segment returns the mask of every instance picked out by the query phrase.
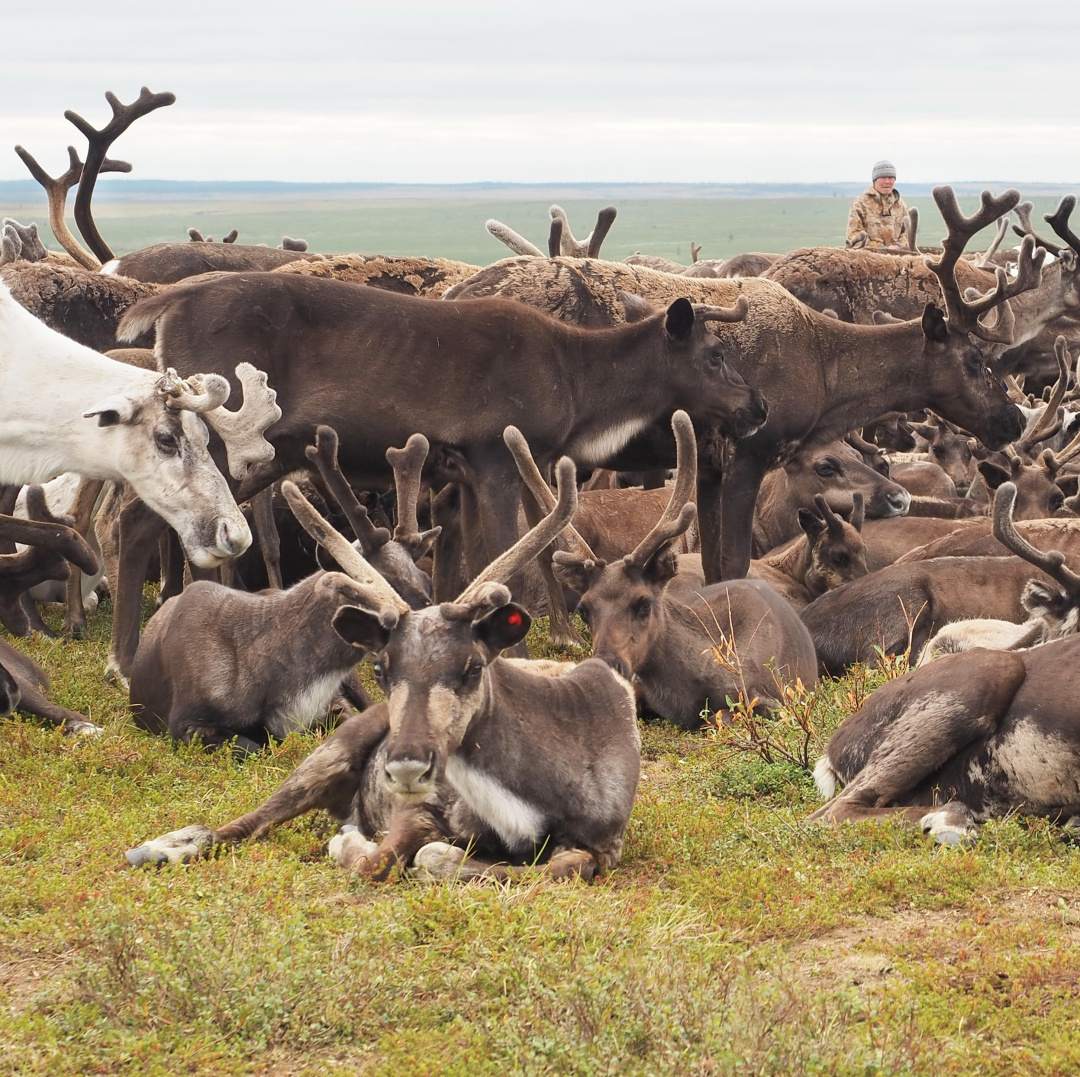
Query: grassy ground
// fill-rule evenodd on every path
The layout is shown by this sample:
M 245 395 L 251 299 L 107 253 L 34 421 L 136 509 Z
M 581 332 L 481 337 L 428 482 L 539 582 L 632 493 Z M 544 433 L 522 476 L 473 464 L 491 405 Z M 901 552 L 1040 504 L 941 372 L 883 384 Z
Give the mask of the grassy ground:
M 122 852 L 145 839 L 191 822 L 222 822 L 261 801 L 311 748 L 314 739 L 294 736 L 265 756 L 238 766 L 229 756 L 173 747 L 136 731 L 125 715 L 123 693 L 102 683 L 108 609 L 93 616 L 89 641 L 28 645 L 53 674 L 55 699 L 91 714 L 107 731 L 98 741 L 71 741 L 24 718 L 7 722 L 0 740 L 0 1072 L 7 1074 L 470 1074 L 1062 1074 L 1080 1066 L 1080 856 L 1056 828 L 1014 820 L 988 826 L 972 851 L 935 848 L 920 835 L 888 825 L 809 829 L 800 822 L 818 801 L 806 772 L 775 753 L 771 764 L 715 738 L 646 725 L 642 782 L 620 868 L 598 885 L 534 883 L 449 885 L 375 884 L 348 877 L 322 854 L 332 829 L 328 817 L 310 816 L 213 861 L 149 872 L 125 870 Z M 826 685 L 800 712 L 812 726 L 811 751 L 881 678 L 864 674 Z M 779 725 L 776 739 L 796 755 L 804 737 L 796 725 Z
M 354 252 L 451 257 L 481 266 L 510 253 L 484 231 L 484 221 L 491 217 L 499 218 L 546 251 L 549 222 L 548 202 L 423 201 L 201 201 L 182 204 L 174 201 L 104 202 L 94 209 L 104 235 L 117 253 L 163 241 L 185 241 L 189 226 L 219 239 L 234 227 L 240 230 L 239 242 L 277 245 L 284 234 L 306 238 L 311 250 L 331 253 Z M 808 245 L 843 245 L 850 199 L 824 197 L 783 198 L 641 199 L 623 201 L 603 253 L 616 260 L 639 251 L 690 263 L 690 241 L 702 245 L 701 258 L 722 258 L 746 251 L 785 251 Z M 603 200 L 565 201 L 564 207 L 579 238 L 589 232 Z M 21 221 L 37 220 L 51 246 L 44 201 L 0 204 L 0 216 L 12 216 Z M 909 199 L 922 213 L 921 241 L 936 245 L 945 232 L 931 198 Z M 1057 205 L 1055 198 L 1036 198 L 1035 222 Z M 966 212 L 974 210 L 978 200 L 967 196 L 960 201 Z

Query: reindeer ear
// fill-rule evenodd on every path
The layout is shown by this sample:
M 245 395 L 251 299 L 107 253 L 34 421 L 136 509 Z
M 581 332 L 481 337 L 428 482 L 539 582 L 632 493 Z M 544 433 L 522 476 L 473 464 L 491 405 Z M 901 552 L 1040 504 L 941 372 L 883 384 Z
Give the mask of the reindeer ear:
M 932 342 L 941 343 L 946 343 L 948 339 L 948 326 L 943 312 L 933 303 L 927 303 L 922 316 L 922 329 L 925 337 Z
M 1011 473 L 1000 466 L 990 461 L 981 461 L 978 466 L 978 471 L 982 476 L 989 490 L 995 490 L 1003 483 L 1012 480 Z
M 820 535 L 826 528 L 824 521 L 813 512 L 805 508 L 798 509 L 798 521 L 801 528 L 812 540 Z
M 677 574 L 678 564 L 676 555 L 669 543 L 661 547 L 645 564 L 642 568 L 642 574 L 644 579 L 655 584 L 662 584 L 673 578 Z
M 527 610 L 513 602 L 499 607 L 472 623 L 472 632 L 475 639 L 486 647 L 493 656 L 523 640 L 527 634 L 531 625 L 531 618 Z
M 375 653 L 385 647 L 391 633 L 381 625 L 377 615 L 355 606 L 343 606 L 335 614 L 332 620 L 332 626 L 341 639 L 359 650 Z
M 693 307 L 689 299 L 682 297 L 673 302 L 668 308 L 665 326 L 669 335 L 679 341 L 686 341 L 690 336 L 694 326 L 695 316 Z
M 606 564 L 602 561 L 598 562 L 566 551 L 556 551 L 553 556 L 552 569 L 557 581 L 580 595 L 584 595 L 592 586 L 599 572 Z
M 1040 580 L 1030 580 L 1025 586 L 1021 599 L 1021 606 L 1031 614 L 1044 613 L 1052 613 L 1062 617 L 1071 603 L 1068 597 L 1060 590 L 1051 586 Z
M 126 424 L 130 423 L 134 417 L 135 407 L 131 398 L 118 394 L 101 401 L 96 405 L 83 412 L 83 418 L 98 417 L 98 426 L 105 427 Z

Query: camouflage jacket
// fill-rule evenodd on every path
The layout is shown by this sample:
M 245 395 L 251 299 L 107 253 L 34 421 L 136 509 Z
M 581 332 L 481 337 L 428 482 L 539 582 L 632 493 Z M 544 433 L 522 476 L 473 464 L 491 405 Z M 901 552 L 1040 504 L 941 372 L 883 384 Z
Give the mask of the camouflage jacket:
M 906 245 L 909 224 L 907 207 L 895 188 L 889 195 L 883 196 L 872 186 L 853 201 L 848 221 L 846 247 L 851 248 L 871 248 L 895 245 Z

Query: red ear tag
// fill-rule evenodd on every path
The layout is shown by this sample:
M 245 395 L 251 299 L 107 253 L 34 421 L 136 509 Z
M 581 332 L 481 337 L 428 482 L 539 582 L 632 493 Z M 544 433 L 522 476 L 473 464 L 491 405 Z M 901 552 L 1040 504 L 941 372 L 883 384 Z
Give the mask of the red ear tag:
M 519 611 L 513 611 L 508 615 L 507 622 L 509 625 L 516 626 L 520 626 L 522 623 L 522 617 Z

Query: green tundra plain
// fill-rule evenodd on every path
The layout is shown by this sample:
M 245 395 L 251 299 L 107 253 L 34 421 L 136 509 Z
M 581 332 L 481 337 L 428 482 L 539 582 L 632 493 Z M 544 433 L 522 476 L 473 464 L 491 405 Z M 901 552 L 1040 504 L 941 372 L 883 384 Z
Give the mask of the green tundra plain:
M 155 739 L 133 727 L 122 690 L 103 681 L 111 608 L 105 600 L 83 641 L 17 641 L 50 671 L 54 698 L 105 726 L 100 739 L 68 739 L 30 718 L 4 721 L 0 741 L 0 1075 L 78 1077 L 88 1074 L 306 1077 L 361 1074 L 788 1075 L 1057 1075 L 1080 1070 L 1080 852 L 1070 834 L 1043 821 L 1015 818 L 987 824 L 973 849 L 940 848 L 920 834 L 896 825 L 806 826 L 804 819 L 819 803 L 809 771 L 832 729 L 902 664 L 854 673 L 793 698 L 778 723 L 683 734 L 661 724 L 644 724 L 642 779 L 621 865 L 596 885 L 550 883 L 539 877 L 509 884 L 372 883 L 346 875 L 324 855 L 332 820 L 315 814 L 208 861 L 157 870 L 129 870 L 122 853 L 149 838 L 197 821 L 214 826 L 259 804 L 318 741 L 297 735 L 248 763 Z M 495 215 L 544 247 L 548 201 L 430 201 L 102 205 L 98 220 L 118 251 L 184 235 L 190 225 L 217 237 L 236 226 L 243 240 L 276 244 L 282 234 L 305 236 L 314 250 L 443 255 L 483 264 L 504 254 L 482 225 Z M 618 258 L 639 249 L 689 262 L 689 241 L 702 244 L 702 258 L 841 241 L 848 198 L 643 200 L 624 203 L 604 253 Z M 606 200 L 564 201 L 579 236 Z M 2 213 L 46 222 L 42 205 L 5 204 Z M 529 640 L 534 656 L 545 655 L 541 621 Z M 941 225 L 924 225 L 924 241 L 936 242 Z M 937 220 L 927 199 L 918 199 L 924 220 Z M 1038 199 L 1036 220 L 1057 201 Z
M 105 725 L 101 739 L 68 739 L 28 718 L 6 721 L 0 741 L 0 1073 L 16 1075 L 195 1075 L 518 1074 L 632 1075 L 803 1074 L 1064 1074 L 1080 1067 L 1080 852 L 1062 829 L 1018 817 L 986 825 L 974 849 L 939 848 L 919 833 L 893 825 L 806 826 L 804 818 L 819 803 L 807 768 L 831 731 L 888 674 L 861 670 L 793 700 L 778 724 L 690 734 L 644 724 L 642 778 L 621 865 L 598 883 L 372 883 L 346 875 L 322 851 L 334 828 L 328 816 L 308 816 L 213 860 L 155 870 L 129 870 L 122 853 L 150 837 L 195 822 L 224 822 L 263 800 L 318 741 L 298 735 L 245 764 L 153 738 L 132 726 L 121 690 L 103 682 L 110 608 L 104 602 L 85 642 L 19 641 L 52 673 L 54 698 Z M 533 655 L 543 655 L 542 621 L 531 638 Z

